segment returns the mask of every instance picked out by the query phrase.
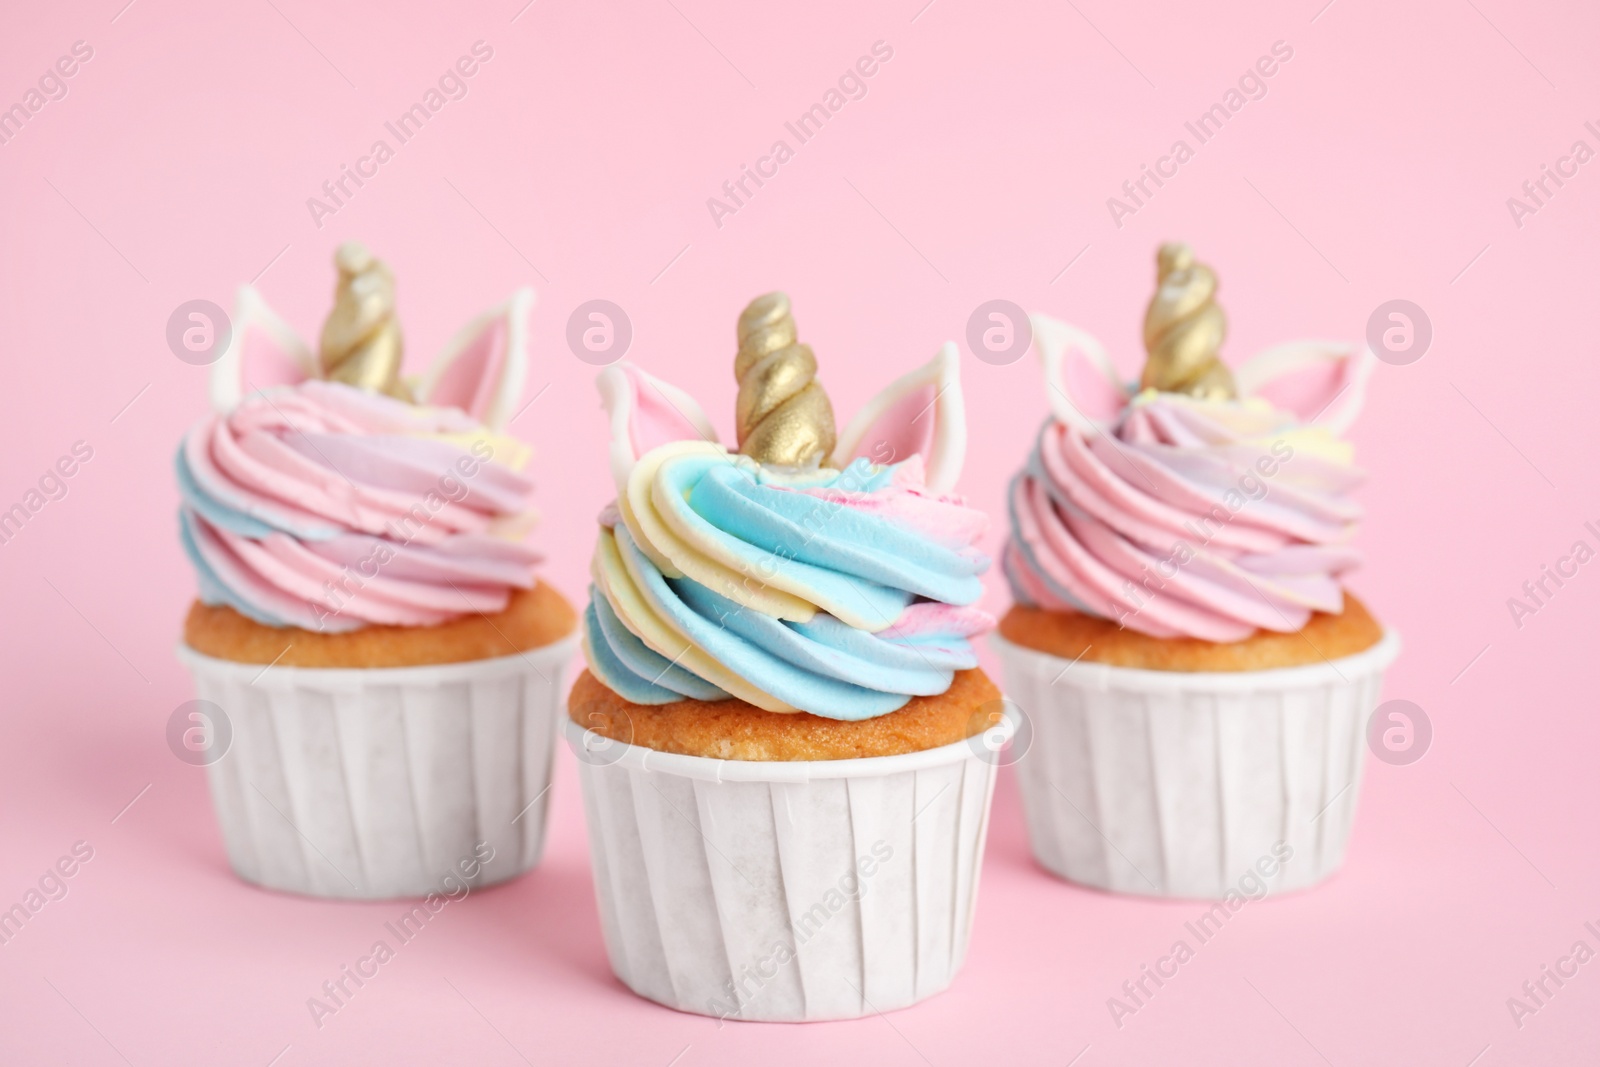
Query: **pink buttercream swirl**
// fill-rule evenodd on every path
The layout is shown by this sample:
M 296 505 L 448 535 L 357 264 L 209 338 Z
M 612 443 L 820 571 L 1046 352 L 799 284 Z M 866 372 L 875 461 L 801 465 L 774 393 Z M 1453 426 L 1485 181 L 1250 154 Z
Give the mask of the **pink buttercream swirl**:
M 535 519 L 528 506 L 533 484 L 518 471 L 527 458 L 524 446 L 491 432 L 458 408 L 416 406 L 332 382 L 312 381 L 252 394 L 226 415 L 208 417 L 188 432 L 177 456 L 184 544 L 199 574 L 202 600 L 230 605 L 264 624 L 336 632 L 371 624 L 434 625 L 465 614 L 503 610 L 513 588 L 530 588 L 539 554 L 521 542 Z
M 1116 620 L 1129 629 L 1161 638 L 1190 637 L 1217 642 L 1240 641 L 1259 629 L 1292 633 L 1305 625 L 1313 611 L 1340 612 L 1344 602 L 1339 576 L 1361 561 L 1350 543 L 1361 510 L 1347 495 L 1364 477 L 1350 462 L 1350 449 L 1321 427 L 1306 426 L 1261 399 L 1209 401 L 1150 391 L 1136 397 L 1107 429 L 1090 433 L 1054 420 L 1045 425 L 1027 464 L 1010 486 L 1011 536 L 1003 560 L 1017 602 L 1051 610 L 1073 610 Z

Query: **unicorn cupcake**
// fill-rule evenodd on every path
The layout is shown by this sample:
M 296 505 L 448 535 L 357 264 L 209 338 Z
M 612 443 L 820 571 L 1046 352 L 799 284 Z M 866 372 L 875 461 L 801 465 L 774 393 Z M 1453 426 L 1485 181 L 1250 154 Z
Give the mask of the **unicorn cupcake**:
M 534 576 L 540 555 L 524 542 L 533 523 L 527 447 L 504 433 L 526 376 L 526 320 L 534 295 L 526 289 L 469 323 L 421 379 L 401 378 L 402 345 L 392 273 L 363 247 L 349 242 L 338 249 L 336 300 L 315 355 L 248 285 L 240 290 L 230 346 L 212 370 L 213 413 L 189 430 L 177 454 L 181 538 L 200 585 L 178 653 L 194 674 L 201 699 L 194 729 L 218 749 L 205 761 L 231 865 L 246 881 L 305 894 L 369 899 L 441 892 L 446 879 L 477 886 L 510 878 L 538 861 L 563 672 L 577 645 L 575 612 L 562 596 Z
M 888 387 L 838 433 L 811 348 L 800 343 L 787 296 L 774 292 L 751 302 L 737 321 L 737 450 L 727 448 L 692 397 L 626 363 L 606 369 L 599 382 L 611 426 L 610 460 L 618 498 L 602 512 L 582 637 L 588 665 L 572 689 L 566 734 L 580 760 L 602 924 L 613 969 L 634 992 L 680 1010 L 744 1019 L 795 1020 L 846 1018 L 910 1004 L 948 986 L 965 955 L 994 775 L 989 736 L 1010 726 L 969 642 L 993 624 L 975 606 L 988 560 L 976 548 L 987 520 L 952 494 L 966 452 L 963 406 L 955 346 Z
M 1158 286 L 1143 323 L 1148 358 L 1139 383 L 1123 385 L 1102 347 L 1085 332 L 1039 315 L 1033 321 L 1052 412 L 1010 490 L 1011 535 L 1003 562 L 1015 602 L 993 640 L 1004 661 L 1008 693 L 1025 710 L 1033 745 L 1018 767 L 1034 852 L 1043 866 L 1075 882 L 1144 895 L 1234 899 L 1314 884 L 1336 871 L 1343 859 L 1365 753 L 1365 728 L 1398 641 L 1341 582 L 1361 560 L 1352 543 L 1360 513 L 1350 494 L 1362 477 L 1341 434 L 1359 413 L 1373 357 L 1363 348 L 1321 341 L 1286 343 L 1231 371 L 1218 356 L 1226 330 L 1214 273 L 1184 244 L 1166 244 L 1158 252 Z

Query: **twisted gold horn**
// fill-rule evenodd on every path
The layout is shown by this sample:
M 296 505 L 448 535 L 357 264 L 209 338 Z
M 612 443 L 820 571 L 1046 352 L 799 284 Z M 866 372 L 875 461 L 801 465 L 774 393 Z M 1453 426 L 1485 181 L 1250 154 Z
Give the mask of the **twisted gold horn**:
M 1188 244 L 1164 243 L 1158 251 L 1158 287 L 1147 308 L 1143 332 L 1148 358 L 1141 379 L 1141 387 L 1211 399 L 1232 399 L 1236 394 L 1233 377 L 1218 355 L 1226 333 L 1226 317 L 1214 300 L 1218 282 L 1212 269 L 1198 262 Z
M 816 360 L 810 347 L 799 343 L 788 297 L 780 291 L 758 297 L 743 309 L 737 324 L 738 349 L 734 370 L 739 386 L 736 415 L 739 451 L 763 463 L 800 467 L 821 465 L 834 450 L 836 435 L 832 407 L 816 375 Z
M 354 241 L 340 244 L 334 259 L 339 273 L 334 306 L 323 326 L 320 342 L 320 365 L 325 378 L 412 402 L 413 396 L 400 378 L 404 342 L 395 312 L 395 284 L 392 272 L 363 245 Z

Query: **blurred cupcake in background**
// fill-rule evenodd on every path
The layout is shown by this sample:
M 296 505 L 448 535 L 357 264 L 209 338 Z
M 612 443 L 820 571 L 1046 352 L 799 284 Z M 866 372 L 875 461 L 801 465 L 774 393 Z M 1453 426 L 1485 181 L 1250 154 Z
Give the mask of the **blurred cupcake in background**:
M 537 863 L 543 843 L 546 792 L 564 672 L 577 643 L 575 613 L 565 598 L 534 576 L 540 555 L 524 542 L 534 522 L 528 448 L 503 432 L 527 376 L 526 321 L 534 296 L 526 289 L 467 324 L 421 379 L 404 380 L 393 276 L 363 245 L 340 246 L 335 301 L 315 355 L 248 285 L 240 289 L 230 348 L 213 367 L 210 414 L 187 433 L 177 455 L 181 540 L 198 577 L 199 595 L 186 620 L 179 655 L 194 674 L 199 696 L 219 708 L 232 742 L 207 770 L 231 865 L 247 882 L 306 894 L 363 899 L 427 895 L 451 875 L 475 886 L 505 880 Z
M 737 323 L 738 450 L 726 449 L 692 397 L 626 363 L 606 369 L 599 382 L 611 424 L 611 463 L 618 499 L 602 513 L 583 637 L 588 666 L 571 693 L 566 735 L 579 757 L 601 920 L 613 971 L 636 993 L 679 1010 L 744 1019 L 790 1021 L 849 1018 L 908 1005 L 947 987 L 965 957 L 996 766 L 984 737 L 998 727 L 1000 700 L 968 643 L 994 622 L 974 606 L 989 561 L 976 547 L 988 520 L 951 494 L 966 452 L 963 404 L 955 346 L 888 387 L 838 434 L 812 351 L 800 342 L 786 295 L 772 292 L 748 305 Z
M 1276 891 L 1312 885 L 1339 869 L 1352 820 L 1364 756 L 1366 722 L 1399 643 L 1342 584 L 1361 559 L 1352 545 L 1360 511 L 1350 494 L 1363 477 L 1342 434 L 1361 408 L 1373 357 L 1365 349 L 1331 342 L 1297 342 L 1273 348 L 1231 372 L 1219 357 L 1226 330 L 1214 273 L 1181 244 L 1166 244 L 1158 253 L 1158 286 L 1144 320 L 1147 364 L 1137 385 L 1122 385 L 1102 347 L 1086 333 L 1043 316 L 1033 317 L 1052 414 L 1009 492 L 1011 534 L 1002 563 L 1015 600 L 993 640 L 1004 661 L 1008 694 L 1027 712 L 1033 746 L 1018 766 L 1034 854 L 1051 871 L 1089 886 L 1154 896 L 1225 897 L 1252 871 Z

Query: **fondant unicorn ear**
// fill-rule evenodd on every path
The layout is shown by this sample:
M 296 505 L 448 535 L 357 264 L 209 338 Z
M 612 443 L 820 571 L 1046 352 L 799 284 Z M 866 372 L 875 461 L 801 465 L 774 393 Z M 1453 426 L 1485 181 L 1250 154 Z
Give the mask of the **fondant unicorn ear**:
M 919 453 L 925 460 L 927 486 L 937 492 L 950 492 L 959 477 L 966 453 L 966 428 L 959 355 L 954 343 L 947 342 L 930 362 L 893 382 L 858 411 L 838 438 L 832 465 L 842 468 L 861 455 L 878 464 L 904 461 Z
M 1098 340 L 1083 330 L 1038 313 L 1030 316 L 1035 343 L 1042 360 L 1050 407 L 1056 418 L 1089 434 L 1111 423 L 1128 402 L 1132 391 L 1119 380 L 1113 363 Z
M 214 410 L 221 415 L 229 412 L 239 403 L 247 390 L 265 389 L 276 385 L 292 385 L 316 376 L 316 359 L 308 346 L 270 307 L 254 287 L 245 284 L 238 290 L 229 346 L 212 366 L 209 384 L 210 397 Z
M 650 375 L 631 363 L 624 361 L 605 368 L 596 381 L 607 414 L 610 431 L 609 457 L 613 475 L 619 490 L 626 486 L 629 474 L 640 456 L 660 445 L 678 439 L 717 441 L 716 431 L 696 401 L 684 391 Z
M 1260 396 L 1277 408 L 1293 413 L 1304 423 L 1314 422 L 1340 434 L 1352 424 L 1364 403 L 1367 382 L 1376 361 L 1369 348 L 1340 342 L 1309 340 L 1285 343 L 1262 352 L 1233 372 L 1240 396 Z
M 452 338 L 431 366 L 415 383 L 414 392 L 421 404 L 459 407 L 494 431 L 504 429 L 525 384 L 528 369 L 527 336 L 528 317 L 535 300 L 534 290 L 525 287 L 516 291 L 509 299 L 474 318 Z

